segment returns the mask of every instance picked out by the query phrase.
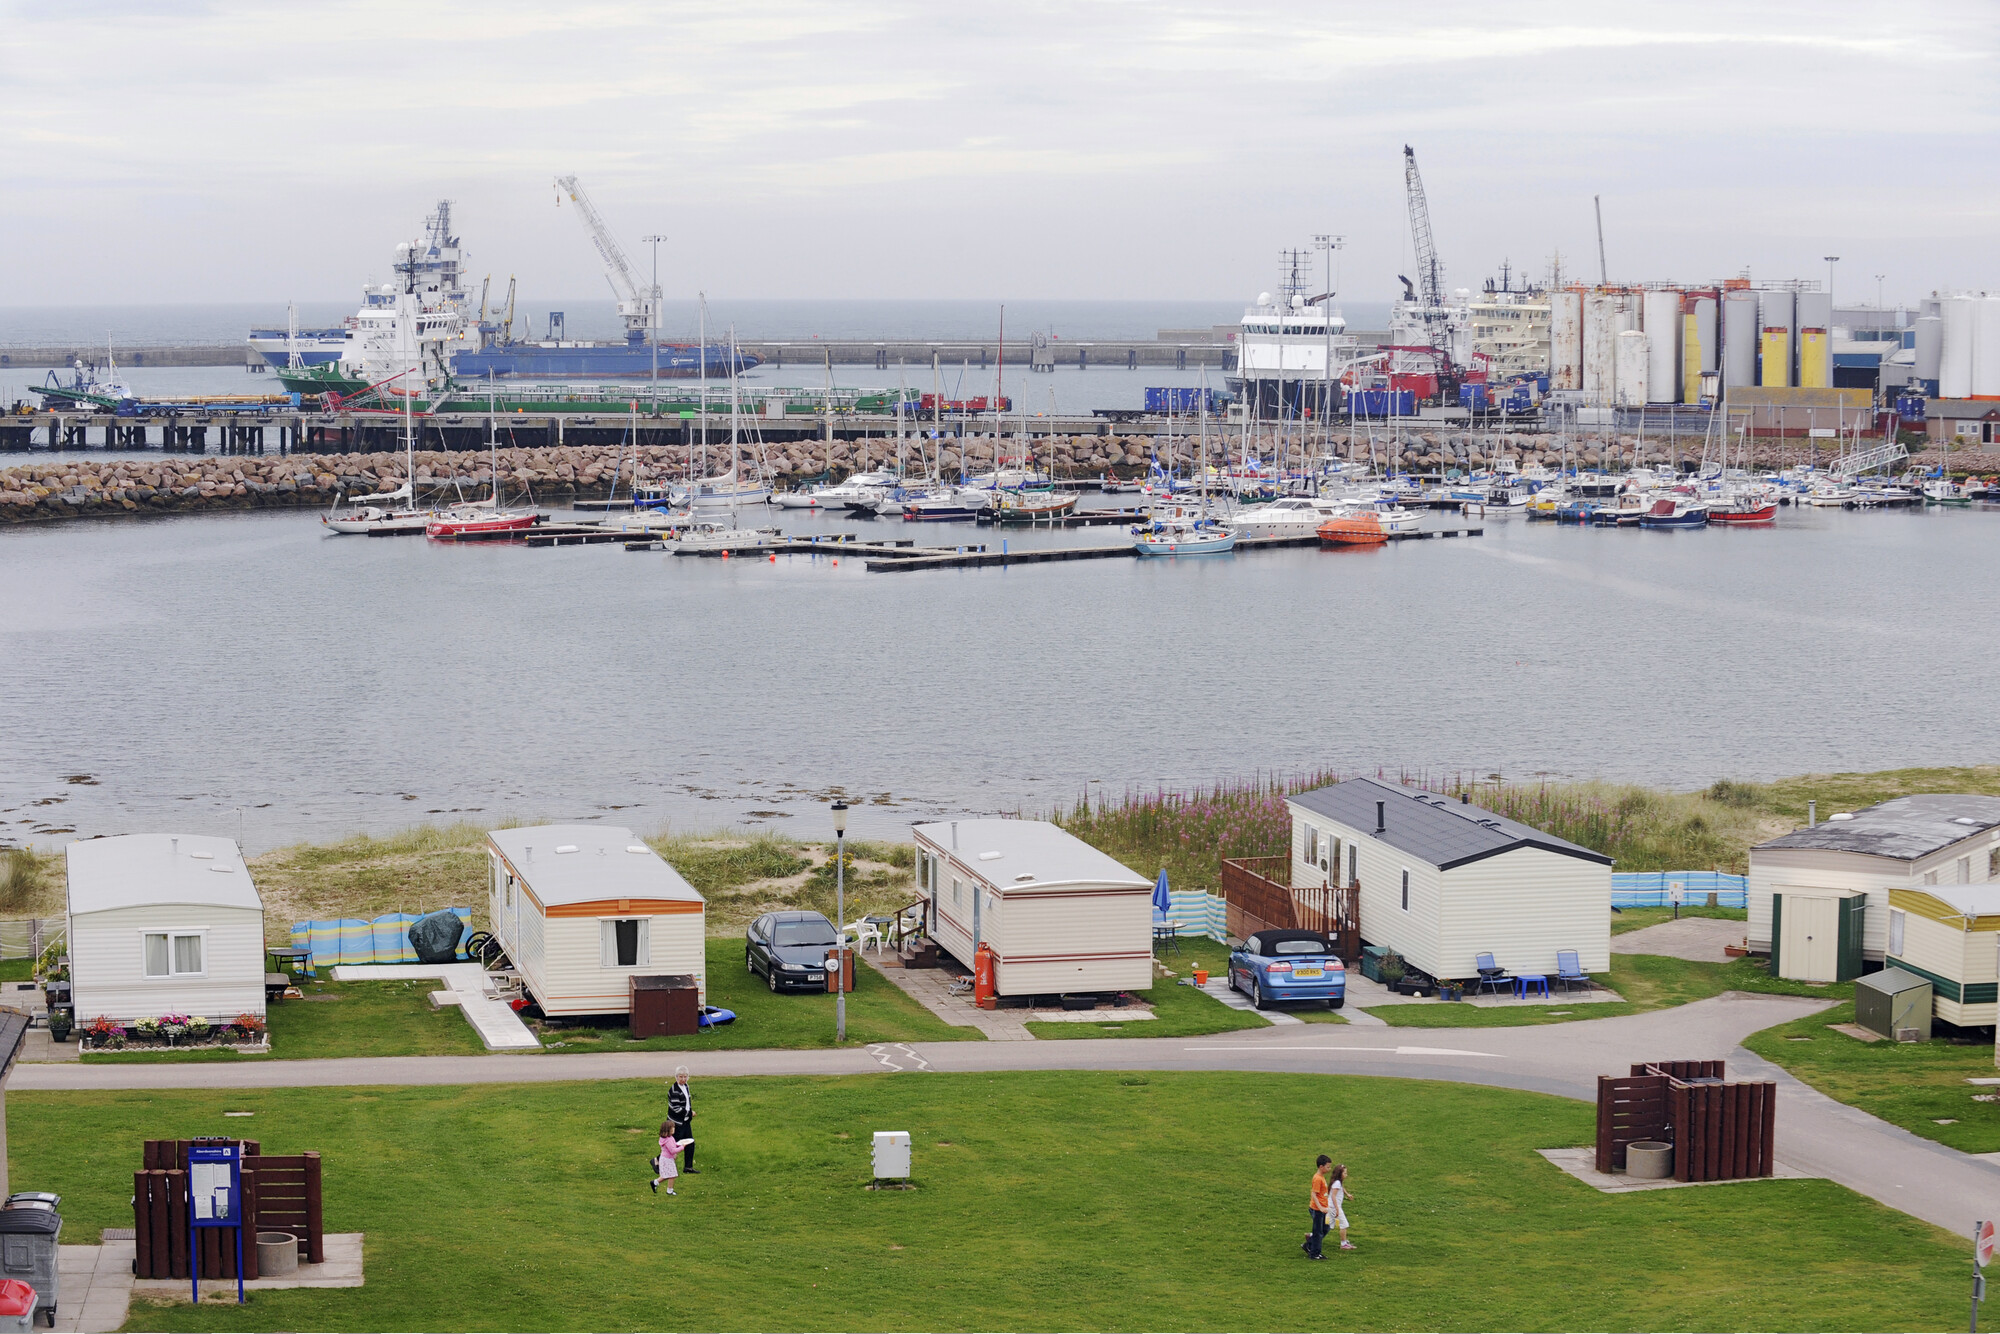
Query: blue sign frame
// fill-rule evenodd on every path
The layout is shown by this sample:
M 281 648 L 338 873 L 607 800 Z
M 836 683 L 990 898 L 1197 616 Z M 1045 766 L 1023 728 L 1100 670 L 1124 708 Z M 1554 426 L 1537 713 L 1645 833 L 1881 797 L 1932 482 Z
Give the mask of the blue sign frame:
M 188 1193 L 190 1213 L 190 1271 L 194 1305 L 199 1307 L 199 1246 L 192 1243 L 203 1228 L 229 1228 L 235 1231 L 237 1284 L 239 1305 L 245 1302 L 243 1270 L 243 1235 L 240 1143 L 188 1146 Z

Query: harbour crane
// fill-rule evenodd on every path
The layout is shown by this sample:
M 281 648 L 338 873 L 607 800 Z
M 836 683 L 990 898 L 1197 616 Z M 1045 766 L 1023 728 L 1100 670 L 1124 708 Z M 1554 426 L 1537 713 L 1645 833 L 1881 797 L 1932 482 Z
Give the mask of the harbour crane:
M 558 190 L 567 195 L 576 207 L 581 221 L 604 262 L 607 281 L 611 288 L 626 329 L 628 342 L 641 343 L 654 325 L 654 292 L 642 296 L 626 256 L 576 178 L 573 174 L 558 178 L 555 183 Z
M 1440 389 L 1448 395 L 1455 390 L 1459 375 L 1450 353 L 1451 331 L 1449 314 L 1444 303 L 1441 266 L 1433 237 L 1426 197 L 1413 147 L 1404 145 L 1406 191 L 1417 273 L 1413 299 L 1420 304 L 1420 315 L 1429 334 L 1437 368 Z M 1408 278 L 1402 278 L 1407 292 L 1413 287 Z

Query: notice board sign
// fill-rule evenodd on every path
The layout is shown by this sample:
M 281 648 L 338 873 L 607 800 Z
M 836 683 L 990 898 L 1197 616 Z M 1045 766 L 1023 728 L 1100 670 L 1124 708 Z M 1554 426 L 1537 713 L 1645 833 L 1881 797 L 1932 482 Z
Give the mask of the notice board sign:
M 192 1144 L 188 1149 L 190 1229 L 230 1228 L 236 1231 L 236 1268 L 239 1304 L 244 1302 L 241 1170 L 241 1144 Z M 191 1260 L 190 1269 L 194 1301 L 199 1306 L 199 1262 Z

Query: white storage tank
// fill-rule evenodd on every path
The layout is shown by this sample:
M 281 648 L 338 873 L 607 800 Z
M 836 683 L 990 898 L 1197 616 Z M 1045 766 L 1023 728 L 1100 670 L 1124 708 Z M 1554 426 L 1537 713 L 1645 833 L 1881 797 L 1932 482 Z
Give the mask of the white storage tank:
M 1551 292 L 1551 334 L 1550 389 L 1575 390 L 1582 388 L 1583 336 L 1583 294 L 1578 290 Z
M 1615 403 L 1619 406 L 1645 406 L 1649 355 L 1648 348 L 1649 337 L 1644 331 L 1628 330 L 1618 334 L 1615 361 Z
M 1977 330 L 1977 317 L 1974 297 L 1951 296 L 1941 302 L 1942 330 L 1938 396 L 1949 399 L 1962 399 L 1971 397 Z
M 1682 295 L 1677 289 L 1648 290 L 1643 296 L 1643 325 L 1648 347 L 1645 399 L 1651 403 L 1672 403 L 1678 400 Z
M 1722 335 L 1723 381 L 1725 388 L 1754 386 L 1756 382 L 1759 330 L 1757 293 L 1748 290 L 1734 289 L 1722 293 Z
M 1761 292 L 1759 384 L 1772 387 L 1790 387 L 1792 383 L 1794 313 L 1794 292 L 1785 290 Z
M 1916 319 L 1914 329 L 1914 374 L 1916 379 L 1935 382 L 1939 379 L 1943 336 L 1943 320 L 1939 315 L 1922 315 Z
M 1976 308 L 1976 333 L 1974 342 L 1971 393 L 1977 397 L 2000 396 L 2000 296 L 1985 296 L 1978 301 Z
M 1591 292 L 1583 298 L 1583 334 L 1581 387 L 1588 402 L 1600 406 L 1611 402 L 1616 379 L 1615 362 L 1619 293 Z

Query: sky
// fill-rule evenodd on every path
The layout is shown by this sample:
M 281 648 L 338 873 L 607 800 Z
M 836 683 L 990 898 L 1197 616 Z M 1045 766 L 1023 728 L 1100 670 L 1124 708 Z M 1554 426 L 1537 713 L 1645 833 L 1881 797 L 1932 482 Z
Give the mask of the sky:
M 1831 254 L 1838 301 L 1909 301 L 1940 288 L 2000 288 L 2000 173 L 1993 172 L 2000 7 L 1989 0 L 1882 3 L 1292 3 L 1070 0 L 961 6 L 918 3 L 320 0 L 312 4 L 0 0 L 1 306 L 345 299 L 388 274 L 390 254 L 440 198 L 453 198 L 472 273 L 546 297 L 607 295 L 597 256 L 553 178 L 574 172 L 641 271 L 651 262 L 641 236 L 661 232 L 661 284 L 668 298 L 1246 300 L 1276 285 L 1281 250 L 1341 236 L 1334 287 L 1355 301 L 1392 300 L 1413 268 L 1402 147 L 1415 147 L 1447 287 L 1478 287 L 1508 261 L 1518 273 L 1599 276 L 1592 198 L 1601 195 L 1607 272 L 1614 281 L 1710 281 L 1727 276 L 1825 279 Z

